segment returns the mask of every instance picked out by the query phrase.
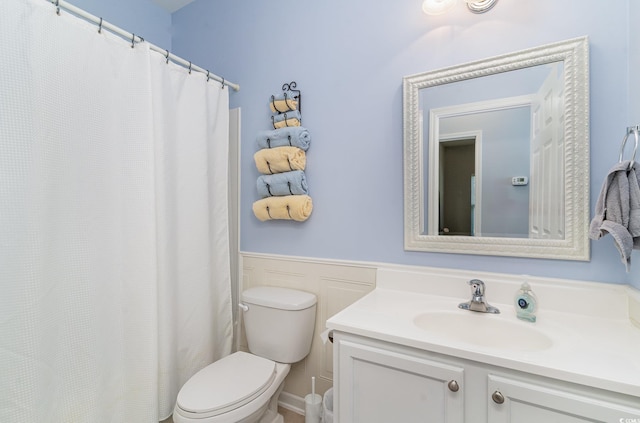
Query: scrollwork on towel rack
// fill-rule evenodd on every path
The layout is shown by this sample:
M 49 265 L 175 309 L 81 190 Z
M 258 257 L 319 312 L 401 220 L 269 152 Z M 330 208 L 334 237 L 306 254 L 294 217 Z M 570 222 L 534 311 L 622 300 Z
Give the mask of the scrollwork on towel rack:
M 635 139 L 635 142 L 630 165 L 632 167 L 634 163 L 638 147 L 639 142 L 640 130 L 640 125 L 635 125 L 637 126 L 632 126 L 628 127 L 620 149 L 619 162 L 623 162 L 624 151 L 626 143 L 630 135 L 633 134 Z
M 298 104 L 298 110 L 301 114 L 301 91 L 296 89 L 297 85 L 295 81 L 291 81 L 293 82 L 283 84 L 282 89 L 284 92 L 288 91 L 296 93 L 293 98 L 297 100 Z
M 284 83 L 282 86 L 282 91 L 284 91 L 284 99 L 286 104 L 289 98 L 297 102 L 296 110 L 301 114 L 301 91 L 297 89 L 297 84 L 294 80 L 289 83 Z M 283 115 L 284 119 L 283 121 L 285 126 L 289 126 L 287 120 L 288 118 L 287 113 L 294 110 L 285 110 L 281 112 L 278 108 L 275 103 L 275 95 L 271 95 L 271 103 L 273 110 L 276 110 L 278 115 Z M 276 126 L 275 116 L 271 115 L 272 125 L 275 130 Z

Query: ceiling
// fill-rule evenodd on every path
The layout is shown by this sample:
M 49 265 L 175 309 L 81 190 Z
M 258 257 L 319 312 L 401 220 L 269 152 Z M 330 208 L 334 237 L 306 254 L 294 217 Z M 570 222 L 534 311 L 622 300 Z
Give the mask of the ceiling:
M 195 0 L 154 0 L 152 1 L 162 8 L 170 13 L 172 13 L 194 1 Z

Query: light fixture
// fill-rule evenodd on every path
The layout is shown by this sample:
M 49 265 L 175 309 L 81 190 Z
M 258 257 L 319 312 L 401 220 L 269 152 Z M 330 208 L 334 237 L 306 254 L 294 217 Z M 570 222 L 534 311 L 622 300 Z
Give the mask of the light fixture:
M 498 0 L 465 0 L 468 8 L 471 12 L 476 13 L 482 13 L 486 12 L 492 8 L 496 4 Z
M 429 15 L 440 15 L 445 13 L 451 9 L 457 4 L 457 0 L 424 0 L 422 4 L 423 12 Z M 468 9 L 472 12 L 477 14 L 486 12 L 492 8 L 496 4 L 498 0 L 464 0 Z
M 424 0 L 422 4 L 422 9 L 425 14 L 432 15 L 440 15 L 445 13 L 456 5 L 457 0 Z

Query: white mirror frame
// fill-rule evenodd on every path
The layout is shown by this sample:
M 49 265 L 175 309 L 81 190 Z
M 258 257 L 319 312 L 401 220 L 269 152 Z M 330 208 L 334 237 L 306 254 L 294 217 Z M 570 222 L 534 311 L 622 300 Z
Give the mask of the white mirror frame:
M 590 259 L 590 245 L 588 237 L 589 213 L 589 159 L 589 46 L 587 37 L 580 37 L 474 62 L 404 77 L 403 82 L 404 171 L 404 250 L 449 253 L 521 257 L 587 261 Z M 424 198 L 426 194 L 425 167 L 423 161 L 422 113 L 419 103 L 419 90 L 430 87 L 549 63 L 563 60 L 564 66 L 565 144 L 564 148 L 565 240 L 516 238 L 424 235 Z

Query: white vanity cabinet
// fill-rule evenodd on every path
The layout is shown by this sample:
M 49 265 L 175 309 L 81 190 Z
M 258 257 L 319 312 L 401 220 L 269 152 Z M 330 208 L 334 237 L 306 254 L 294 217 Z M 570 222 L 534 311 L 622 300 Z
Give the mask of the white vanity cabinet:
M 339 399 L 334 403 L 338 408 L 339 421 L 354 423 L 388 423 L 392 422 L 415 423 L 429 422 L 464 423 L 464 394 L 461 388 L 464 377 L 463 368 L 392 350 L 387 348 L 339 339 L 338 357 L 333 358 L 338 367 L 338 385 Z
M 614 399 L 607 399 L 600 396 L 593 390 L 583 389 L 566 391 L 560 388 L 489 374 L 487 379 L 488 383 L 488 391 L 491 398 L 488 409 L 488 422 L 495 423 L 531 423 L 548 422 L 552 423 L 597 422 L 640 422 L 640 399 L 636 398 L 633 406 L 633 399 L 625 401 L 621 398 L 619 403 Z
M 340 423 L 430 422 L 435 423 L 515 423 L 640 422 L 640 398 L 575 384 L 430 352 L 342 332 L 334 332 L 334 383 L 335 387 L 334 408 L 334 421 Z

